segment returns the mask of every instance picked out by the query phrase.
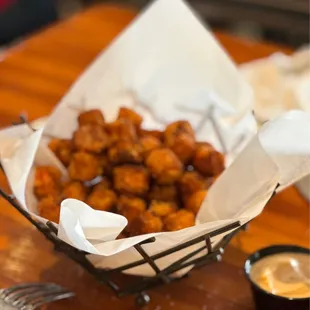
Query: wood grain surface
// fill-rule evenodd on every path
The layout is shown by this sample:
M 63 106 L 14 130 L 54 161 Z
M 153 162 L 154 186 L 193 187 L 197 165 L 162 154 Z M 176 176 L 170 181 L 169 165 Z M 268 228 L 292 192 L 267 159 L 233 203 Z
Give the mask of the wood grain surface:
M 0 127 L 10 125 L 18 116 L 21 111 L 27 111 L 31 120 L 48 114 L 77 77 L 101 50 L 105 48 L 118 33 L 133 19 L 135 12 L 130 10 L 111 6 L 96 6 L 68 20 L 52 26 L 8 50 L 2 57 L 0 64 Z M 242 267 L 248 254 L 262 247 L 273 244 L 286 243 L 309 247 L 309 206 L 293 187 L 274 197 L 259 217 L 252 221 L 248 231 L 240 233 L 231 243 L 227 249 L 222 262 L 193 271 L 187 279 L 151 291 L 151 303 L 144 309 L 155 310 L 167 309 L 190 310 L 233 310 L 254 309 L 248 284 L 244 276 Z M 51 244 L 32 227 L 10 206 L 4 201 L 0 199 L 0 288 L 16 283 L 27 281 L 49 281 L 58 283 L 76 292 L 77 296 L 74 300 L 60 302 L 50 305 L 47 309 L 135 309 L 133 298 L 129 297 L 119 300 L 104 286 L 98 283 L 77 265 L 61 254 L 54 252 Z M 279 48 L 271 45 L 246 41 L 224 34 L 218 34 L 218 39 L 238 64 L 268 55 L 279 50 Z M 0 185 L 8 190 L 4 176 L 0 174 Z

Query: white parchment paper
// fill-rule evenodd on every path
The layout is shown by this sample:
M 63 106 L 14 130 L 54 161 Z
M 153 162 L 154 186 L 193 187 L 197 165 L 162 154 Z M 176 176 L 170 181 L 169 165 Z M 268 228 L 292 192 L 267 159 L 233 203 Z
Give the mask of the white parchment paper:
M 255 60 L 240 66 L 241 72 L 252 87 L 254 91 L 254 108 L 256 119 L 261 123 L 270 120 L 284 112 L 293 109 L 299 109 L 305 111 L 310 115 L 310 46 L 306 45 L 289 56 L 281 53 L 276 53 L 262 59 Z M 301 192 L 304 197 L 310 201 L 310 175 L 296 183 L 297 189 Z
M 211 188 L 197 218 L 196 226 L 174 232 L 143 235 L 119 240 L 114 240 L 126 225 L 127 221 L 123 216 L 95 210 L 78 200 L 68 199 L 62 203 L 58 237 L 75 247 L 90 253 L 88 257 L 97 267 L 113 268 L 142 258 L 132 246 L 155 235 L 157 241 L 142 246 L 151 255 L 239 220 L 243 224 L 259 214 L 273 193 L 278 183 L 285 187 L 310 172 L 310 117 L 300 112 L 291 112 L 267 124 L 256 134 L 256 124 L 252 115 L 252 92 L 230 59 L 211 34 L 199 21 L 187 6 L 180 0 L 158 0 L 132 23 L 94 62 L 77 81 L 64 97 L 48 119 L 44 127 L 33 133 L 28 128 L 14 127 L 0 133 L 0 150 L 1 160 L 13 192 L 24 208 L 36 215 L 36 201 L 32 191 L 32 165 L 53 165 L 62 168 L 60 163 L 46 146 L 47 137 L 70 138 L 77 125 L 76 118 L 80 111 L 95 108 L 102 109 L 108 121 L 114 118 L 120 106 L 133 107 L 144 116 L 144 128 L 163 128 L 166 123 L 178 119 L 188 119 L 196 130 L 199 139 L 211 142 L 223 151 L 208 116 L 211 112 L 223 139 L 228 160 L 228 167 Z M 201 245 L 199 244 L 155 261 L 161 270 Z M 145 264 L 125 272 L 130 274 L 150 276 L 155 272 Z M 212 239 L 213 244 L 221 240 L 223 234 Z M 189 269 L 180 271 L 178 275 L 184 273 Z
M 295 52 L 289 56 L 279 52 L 273 54 L 268 57 L 249 62 L 240 66 L 241 72 L 252 87 L 254 91 L 254 108 L 255 114 L 259 122 L 263 122 L 270 120 L 284 112 L 293 109 L 300 109 L 310 114 L 310 46 L 308 45 Z

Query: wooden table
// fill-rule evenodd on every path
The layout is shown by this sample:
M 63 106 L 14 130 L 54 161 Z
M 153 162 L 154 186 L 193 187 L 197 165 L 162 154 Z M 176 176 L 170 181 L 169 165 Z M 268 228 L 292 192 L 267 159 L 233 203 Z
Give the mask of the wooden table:
M 9 50 L 0 64 L 0 125 L 5 126 L 16 120 L 21 111 L 27 111 L 31 120 L 49 113 L 74 80 L 93 59 L 132 19 L 135 13 L 127 9 L 104 6 L 97 6 L 66 21 L 55 25 Z M 145 309 L 214 310 L 233 310 L 254 309 L 248 284 L 244 277 L 242 267 L 246 256 L 261 247 L 277 243 L 288 243 L 309 246 L 309 209 L 307 203 L 300 197 L 295 188 L 291 188 L 278 195 L 268 204 L 263 213 L 251 223 L 249 230 L 238 235 L 227 249 L 223 262 L 198 270 L 194 270 L 189 278 L 151 291 L 152 302 Z M 77 298 L 52 305 L 48 309 L 135 309 L 134 303 L 131 297 L 120 300 L 116 299 L 106 287 L 99 284 L 77 265 L 62 255 L 53 251 L 51 244 L 32 227 L 10 206 L 4 201 L 0 199 L 0 287 L 24 281 L 51 281 L 61 284 L 77 293 Z M 268 55 L 280 49 L 273 46 L 241 40 L 224 34 L 219 34 L 218 38 L 238 64 Z M 0 184 L 6 188 L 5 179 L 1 174 Z

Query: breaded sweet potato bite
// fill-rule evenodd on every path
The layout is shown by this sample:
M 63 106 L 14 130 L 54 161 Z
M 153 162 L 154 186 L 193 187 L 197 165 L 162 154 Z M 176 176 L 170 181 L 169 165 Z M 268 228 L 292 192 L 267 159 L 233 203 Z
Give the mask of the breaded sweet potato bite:
M 149 174 L 146 168 L 141 165 L 140 166 L 136 165 L 125 165 L 119 166 L 114 168 L 113 173 L 113 180 L 114 188 L 119 192 L 123 194 L 131 194 L 139 196 L 144 195 L 148 192 L 149 188 Z
M 189 122 L 185 121 L 176 121 L 176 122 L 169 124 L 166 129 L 164 133 L 164 141 L 165 145 L 171 149 L 178 157 L 182 162 L 186 164 L 190 161 L 194 154 L 195 148 L 195 136 L 194 131 L 191 126 Z
M 93 109 L 81 113 L 79 114 L 78 119 L 79 126 L 88 125 L 99 125 L 103 126 L 105 124 L 105 120 L 103 115 L 101 111 L 98 109 Z
M 34 192 L 37 198 L 40 198 L 48 196 L 58 196 L 60 191 L 61 185 L 61 173 L 56 167 L 50 166 L 38 166 L 40 167 L 36 167 L 35 171 L 34 180 Z
M 195 216 L 193 212 L 184 209 L 180 209 L 164 218 L 164 230 L 169 231 L 175 231 L 190 227 L 195 225 Z
M 68 170 L 69 175 L 72 180 L 83 181 L 89 181 L 102 174 L 103 170 L 102 164 L 99 157 L 85 152 L 78 152 L 73 154 L 72 158 L 69 165 Z
M 216 176 L 223 172 L 223 171 L 225 167 L 224 156 L 219 152 L 211 145 L 208 143 L 197 143 L 195 153 L 193 159 L 193 165 L 195 169 L 205 176 Z
M 167 185 L 172 184 L 178 180 L 182 174 L 183 166 L 178 158 L 170 149 L 166 148 L 159 148 L 161 149 L 156 149 L 150 152 L 150 153 L 146 160 L 146 165 L 150 172 L 152 176 L 156 181 L 159 184 L 163 185 Z

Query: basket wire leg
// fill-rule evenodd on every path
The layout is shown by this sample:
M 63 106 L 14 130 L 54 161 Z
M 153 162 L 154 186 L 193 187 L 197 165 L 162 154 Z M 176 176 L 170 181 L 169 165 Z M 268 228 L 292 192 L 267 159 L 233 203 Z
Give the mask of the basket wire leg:
M 135 302 L 138 307 L 142 307 L 149 303 L 151 299 L 149 295 L 147 293 L 143 292 L 142 292 L 138 294 L 135 299 Z
M 135 247 L 139 253 L 152 268 L 155 272 L 157 276 L 158 274 L 164 283 L 169 283 L 170 281 L 169 276 L 168 278 L 165 274 L 161 273 L 161 271 L 158 267 L 155 262 L 145 251 L 140 244 L 135 245 Z
M 208 253 L 212 253 L 213 251 L 211 241 L 210 236 L 208 235 L 205 240 L 208 252 Z

